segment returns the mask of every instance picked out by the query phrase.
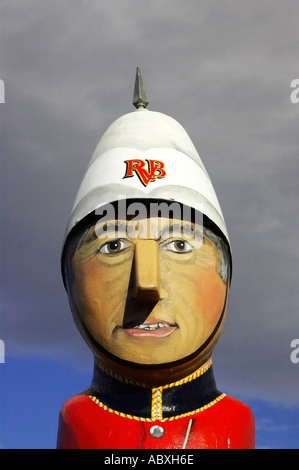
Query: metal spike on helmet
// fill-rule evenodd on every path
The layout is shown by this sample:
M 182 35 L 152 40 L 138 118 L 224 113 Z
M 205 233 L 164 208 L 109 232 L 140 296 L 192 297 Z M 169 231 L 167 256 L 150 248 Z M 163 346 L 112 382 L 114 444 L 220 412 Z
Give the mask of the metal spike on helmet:
M 136 72 L 135 84 L 133 98 L 133 104 L 137 109 L 142 108 L 146 108 L 149 103 L 144 86 L 144 85 L 141 73 L 139 67 L 137 67 Z

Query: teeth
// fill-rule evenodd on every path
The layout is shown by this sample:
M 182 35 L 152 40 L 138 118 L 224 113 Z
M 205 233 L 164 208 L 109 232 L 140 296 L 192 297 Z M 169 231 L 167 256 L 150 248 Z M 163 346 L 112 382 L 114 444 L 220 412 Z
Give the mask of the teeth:
M 170 326 L 169 324 L 162 322 L 156 322 L 158 323 L 147 324 L 143 324 L 137 325 L 133 328 L 138 329 L 139 329 L 151 331 L 156 329 Z

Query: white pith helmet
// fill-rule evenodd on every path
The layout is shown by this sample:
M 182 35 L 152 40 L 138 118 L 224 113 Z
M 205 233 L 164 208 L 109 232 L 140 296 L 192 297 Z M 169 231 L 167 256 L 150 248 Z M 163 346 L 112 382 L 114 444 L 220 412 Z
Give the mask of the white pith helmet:
M 182 126 L 174 119 L 164 114 L 146 109 L 148 102 L 145 94 L 139 69 L 137 68 L 134 105 L 138 109 L 122 116 L 112 123 L 100 140 L 92 156 L 76 197 L 66 231 L 66 237 L 85 217 L 109 203 L 115 202 L 126 199 L 135 200 L 160 200 L 179 203 L 196 209 L 207 217 L 219 228 L 229 244 L 229 239 L 223 215 L 214 189 L 208 174 L 189 136 Z

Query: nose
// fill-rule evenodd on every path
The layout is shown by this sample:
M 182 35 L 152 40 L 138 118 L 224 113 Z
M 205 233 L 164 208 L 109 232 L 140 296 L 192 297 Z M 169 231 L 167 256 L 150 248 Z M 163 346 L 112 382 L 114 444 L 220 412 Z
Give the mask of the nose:
M 157 302 L 160 298 L 161 294 L 160 289 L 160 273 L 159 260 L 158 245 L 155 240 L 141 239 L 137 239 L 135 246 L 135 267 L 136 299 L 141 302 Z

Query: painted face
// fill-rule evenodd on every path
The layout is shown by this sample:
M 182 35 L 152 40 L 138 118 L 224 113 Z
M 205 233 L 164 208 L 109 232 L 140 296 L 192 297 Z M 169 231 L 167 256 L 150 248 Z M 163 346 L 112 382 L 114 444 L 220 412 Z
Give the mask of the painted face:
M 210 337 L 225 307 L 227 286 L 220 275 L 221 255 L 215 243 L 203 233 L 202 228 L 189 222 L 159 218 L 148 218 L 140 220 L 133 225 L 127 221 L 114 221 L 99 223 L 88 230 L 71 260 L 71 267 L 74 280 L 70 289 L 71 304 L 93 338 L 107 351 L 119 358 L 139 364 L 162 364 L 182 359 L 196 351 Z

